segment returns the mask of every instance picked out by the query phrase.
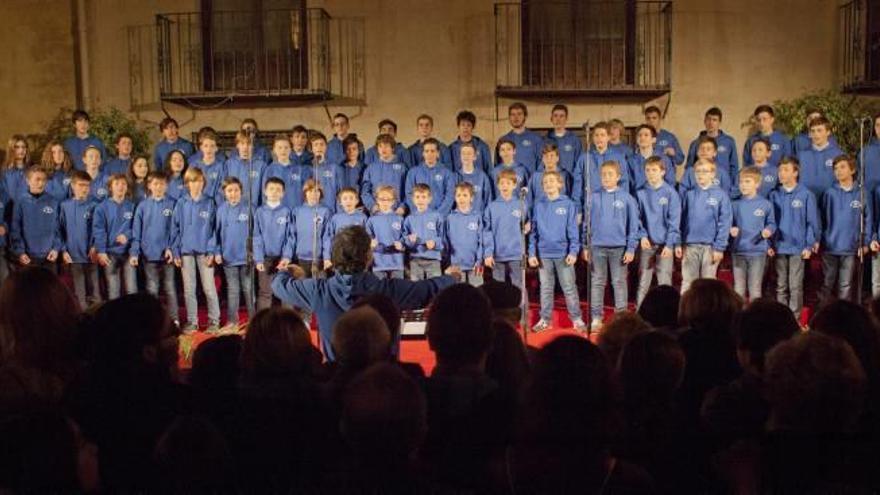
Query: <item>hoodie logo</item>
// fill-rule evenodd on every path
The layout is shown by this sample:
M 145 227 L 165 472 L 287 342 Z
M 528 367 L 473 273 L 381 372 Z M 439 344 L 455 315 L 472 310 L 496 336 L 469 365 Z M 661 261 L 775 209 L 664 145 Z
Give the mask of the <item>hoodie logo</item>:
M 168 208 L 162 210 L 162 215 L 166 217 L 169 217 L 173 214 L 172 209 Z
M 426 229 L 429 230 L 436 230 L 435 222 L 427 222 L 426 225 Z
M 478 230 L 478 226 L 477 222 L 469 222 L 467 225 L 467 229 L 473 231 L 474 231 Z
M 291 173 L 291 175 L 290 176 L 292 181 L 297 181 L 297 182 L 301 180 L 301 177 L 299 173 Z
M 668 198 L 664 196 L 665 197 L 660 197 L 658 200 L 658 205 L 663 206 L 668 204 L 669 203 L 669 199 Z
M 284 216 L 279 216 L 281 217 L 276 218 L 275 222 L 279 225 L 283 225 L 286 224 L 288 219 Z
M 709 197 L 706 202 L 707 205 L 714 207 L 718 206 L 719 202 L 717 198 L 711 197 Z
M 532 145 L 531 141 L 527 139 L 524 139 L 521 144 L 521 146 L 527 147 Z
M 776 181 L 776 177 L 772 175 L 765 175 L 764 177 L 764 181 L 768 183 L 771 183 Z
M 714 178 L 712 184 L 716 186 L 720 186 L 720 179 L 716 178 Z
M 401 230 L 401 226 L 400 222 L 394 222 L 391 224 L 391 228 L 398 231 Z
M 833 168 L 833 159 L 827 159 L 825 162 L 825 166 L 828 168 Z
M 861 202 L 858 200 L 853 200 L 850 204 L 851 208 L 856 209 L 861 208 Z
M 440 182 L 444 179 L 443 178 L 442 174 L 438 174 L 440 173 L 434 175 L 434 179 L 436 182 Z
M 624 207 L 624 202 L 621 200 L 616 200 L 612 202 L 612 206 L 617 209 L 623 209 Z
M 573 146 L 568 144 L 563 146 L 563 150 L 566 152 L 572 152 L 573 150 Z
M 87 219 L 86 220 L 90 219 L 92 215 L 90 211 L 87 211 L 83 213 L 83 219 Z
M 67 177 L 63 179 L 62 183 L 65 187 L 70 185 L 71 179 Z
M 800 200 L 798 199 L 794 199 L 791 203 L 792 208 L 802 208 L 804 207 L 804 203 Z
M 125 213 L 124 211 L 123 218 L 126 220 L 131 220 L 133 217 L 133 213 L 128 211 L 126 211 Z
M 333 171 L 331 170 L 327 170 L 323 172 L 323 177 L 328 178 L 332 178 L 334 175 Z
M 518 209 L 516 209 L 511 211 L 512 216 L 516 218 L 521 218 L 522 214 L 522 212 Z
M 720 153 L 724 153 L 728 150 L 727 149 L 725 146 L 721 145 L 722 146 L 718 146 L 717 151 L 720 155 Z
M 199 217 L 203 219 L 208 219 L 210 215 L 209 211 L 205 210 L 199 212 Z
M 774 143 L 775 144 L 771 144 L 771 150 L 773 151 L 777 151 L 781 148 L 780 147 L 779 145 Z
M 212 172 L 208 174 L 208 177 L 212 180 L 216 180 L 219 174 L 218 172 Z
M 246 222 L 248 219 L 248 214 L 246 213 L 240 213 L 237 218 L 239 222 Z
M 472 184 L 474 189 L 475 193 L 480 193 L 482 189 L 481 186 Z
M 107 195 L 107 189 L 105 188 L 98 188 L 96 192 L 96 194 L 98 197 L 102 197 Z
M 249 174 L 251 178 L 256 178 L 259 176 L 259 172 L 255 171 L 257 170 L 251 170 Z
M 397 163 L 396 163 L 391 167 L 396 171 L 400 171 L 402 168 L 401 164 Z
M 754 216 L 759 217 L 763 217 L 767 214 L 766 213 L 763 209 L 759 208 L 753 212 Z
M 558 215 L 566 215 L 567 213 L 567 209 L 564 207 L 560 207 L 556 209 L 555 212 Z
M 657 144 L 662 147 L 666 147 L 668 145 L 668 141 L 666 140 L 661 140 L 660 142 L 659 140 Z
M 50 206 L 46 206 L 40 211 L 45 214 L 50 215 L 54 213 L 54 209 Z

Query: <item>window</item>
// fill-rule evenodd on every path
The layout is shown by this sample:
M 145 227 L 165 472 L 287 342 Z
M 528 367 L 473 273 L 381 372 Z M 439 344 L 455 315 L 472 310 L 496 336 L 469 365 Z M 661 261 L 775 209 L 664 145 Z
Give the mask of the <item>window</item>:
M 880 90 L 880 6 L 877 1 L 865 0 L 853 0 L 840 7 L 841 38 L 840 42 L 841 52 L 841 77 L 844 90 L 849 92 L 879 94 Z

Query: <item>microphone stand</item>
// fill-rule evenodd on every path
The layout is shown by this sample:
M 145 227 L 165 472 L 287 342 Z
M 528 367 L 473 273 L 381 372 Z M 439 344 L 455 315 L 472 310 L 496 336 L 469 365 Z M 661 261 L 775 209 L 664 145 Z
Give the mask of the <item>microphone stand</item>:
M 248 216 L 248 229 L 246 243 L 246 269 L 250 277 L 252 288 L 256 278 L 253 245 L 254 215 L 254 200 L 252 192 L 253 188 L 253 157 L 255 150 L 255 130 L 247 130 L 247 137 L 250 149 L 247 160 L 247 194 Z M 244 297 L 253 298 L 253 289 Z M 255 301 L 251 300 L 251 305 L 255 304 Z
M 865 172 L 866 164 L 864 160 L 865 132 L 864 131 L 866 122 L 870 122 L 871 117 L 863 117 L 856 120 L 860 129 L 859 153 L 859 161 L 860 165 L 858 169 L 859 177 L 859 198 L 860 203 L 859 218 L 859 229 L 857 249 L 858 256 L 857 257 L 858 265 L 856 287 L 856 302 L 861 305 L 863 301 L 864 267 L 865 269 L 865 254 L 863 251 L 866 227 L 865 223 L 866 219 L 866 209 Z
M 521 296 L 521 317 L 520 321 L 523 338 L 526 345 L 528 344 L 528 311 L 529 307 L 528 294 L 526 283 L 526 279 L 528 263 L 527 242 L 527 235 L 525 227 L 526 221 L 526 203 L 525 198 L 528 187 L 520 187 L 519 199 L 521 211 L 520 220 L 521 244 L 521 263 L 520 268 Z
M 312 257 L 310 270 L 312 278 L 316 279 L 319 273 L 318 262 L 318 225 L 319 221 L 317 208 L 320 204 L 320 200 L 318 204 L 313 209 L 313 215 L 312 224 L 313 228 L 312 237 Z M 313 153 L 312 158 L 312 173 L 316 188 L 320 190 L 321 186 L 320 180 L 318 174 L 318 162 L 317 158 Z M 318 348 L 322 350 L 322 342 L 320 329 L 316 332 Z M 305 322 L 307 327 L 310 328 L 311 321 Z M 325 153 L 322 157 L 326 162 L 326 148 Z
M 590 131 L 590 123 L 588 119 L 583 125 L 583 128 L 588 141 L 588 145 L 586 149 L 586 155 L 584 171 L 585 189 L 585 197 L 583 221 L 585 226 L 584 230 L 585 234 L 583 242 L 583 248 L 590 252 L 590 256 L 586 260 L 586 285 L 585 289 L 587 301 L 592 305 L 591 274 L 592 261 L 591 242 L 591 206 L 592 195 L 591 172 L 591 154 Z M 587 336 L 589 337 L 592 330 L 592 315 L 589 316 L 587 326 Z

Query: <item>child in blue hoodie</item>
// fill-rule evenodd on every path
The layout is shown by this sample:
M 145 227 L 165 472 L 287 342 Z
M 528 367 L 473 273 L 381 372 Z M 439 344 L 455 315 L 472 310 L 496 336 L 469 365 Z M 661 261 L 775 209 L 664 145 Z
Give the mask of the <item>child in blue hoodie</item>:
M 682 259 L 682 294 L 687 291 L 693 281 L 698 278 L 715 278 L 718 266 L 722 259 L 727 248 L 732 220 L 731 202 L 727 193 L 713 183 L 716 169 L 715 164 L 708 159 L 700 159 L 694 166 L 697 187 L 682 194 L 682 220 L 681 229 L 684 248 L 678 245 L 675 249 L 676 258 Z
M 581 197 L 583 180 L 573 179 L 567 171 L 559 167 L 559 162 L 560 158 L 559 151 L 555 143 L 546 143 L 542 149 L 542 158 L 540 170 L 532 174 L 528 182 L 528 205 L 533 205 L 539 200 L 545 197 L 542 184 L 544 173 L 553 171 L 559 173 L 563 184 L 560 194 L 567 196 L 579 207 L 581 204 Z M 519 190 L 518 186 L 515 190 Z
M 356 225 L 364 227 L 368 217 L 357 207 L 359 200 L 359 196 L 356 189 L 348 187 L 343 187 L 338 194 L 338 201 L 340 206 L 340 210 L 332 216 L 324 231 L 323 250 L 324 270 L 329 270 L 332 266 L 331 258 L 332 252 L 332 241 L 336 234 L 345 227 Z
M 507 141 L 513 144 L 516 154 L 516 161 L 527 170 L 529 175 L 538 169 L 541 159 L 541 147 L 544 141 L 542 137 L 533 131 L 527 129 L 526 124 L 528 113 L 526 105 L 521 102 L 515 102 L 508 106 L 508 115 L 511 131 L 500 138 L 499 142 Z M 496 147 L 497 164 L 504 160 Z
M 821 230 L 816 199 L 812 192 L 798 182 L 799 164 L 796 158 L 786 157 L 781 160 L 778 170 L 779 178 L 779 187 L 770 194 L 770 200 L 773 205 L 777 223 L 777 229 L 773 241 L 773 246 L 769 253 L 774 258 L 777 277 L 777 300 L 791 309 L 799 322 L 803 305 L 804 263 L 818 250 L 818 241 Z
M 321 203 L 323 191 L 315 180 L 309 179 L 304 186 L 305 204 L 293 210 L 289 240 L 293 245 L 297 264 L 306 272 L 307 276 L 323 278 L 323 264 L 321 257 L 324 251 L 323 241 L 325 228 L 331 216 L 331 211 Z M 304 321 L 309 324 L 311 313 L 303 312 Z
M 527 186 L 530 175 L 534 172 L 521 162 L 517 161 L 517 152 L 516 145 L 513 141 L 503 138 L 498 143 L 496 147 L 499 160 L 492 172 L 491 179 L 495 187 L 493 196 L 498 197 L 497 182 L 497 177 L 500 172 L 506 170 L 511 170 L 515 172 L 518 181 L 517 188 Z M 535 146 L 540 156 L 542 148 L 539 146 Z M 539 157 L 538 162 L 541 162 Z M 537 169 L 537 163 L 535 169 Z
M 137 292 L 136 268 L 129 263 L 129 253 L 132 237 L 132 227 L 135 205 L 129 198 L 128 179 L 122 174 L 111 176 L 108 181 L 110 196 L 95 208 L 93 224 L 93 241 L 97 254 L 97 263 L 103 267 L 107 286 L 108 300 L 117 299 L 121 295 L 120 275 L 124 280 L 126 294 L 133 294 Z
M 722 111 L 717 107 L 712 107 L 705 112 L 704 119 L 705 129 L 690 144 L 686 163 L 688 168 L 692 168 L 698 159 L 697 150 L 701 137 L 712 137 L 716 144 L 717 157 L 715 161 L 717 166 L 716 176 L 720 176 L 721 170 L 727 171 L 727 176 L 734 180 L 738 177 L 739 161 L 736 142 L 733 137 L 721 131 Z M 736 183 L 731 185 L 736 188 Z
M 89 147 L 94 147 L 100 151 L 102 160 L 107 157 L 106 149 L 102 141 L 96 136 L 90 133 L 90 117 L 84 110 L 75 110 L 72 115 L 72 121 L 74 125 L 75 134 L 64 141 L 64 147 L 70 155 L 74 163 L 74 167 L 78 170 L 84 169 L 81 159 L 85 150 Z
M 147 186 L 147 177 L 149 173 L 149 162 L 146 156 L 135 156 L 130 162 L 128 171 L 125 174 L 129 182 L 130 188 L 129 197 L 136 206 L 148 196 L 149 192 Z
M 415 184 L 425 184 L 429 186 L 431 191 L 431 201 L 430 208 L 445 217 L 452 209 L 454 199 L 457 176 L 451 169 L 449 165 L 444 166 L 440 161 L 440 142 L 433 138 L 427 138 L 424 142 L 419 144 L 422 154 L 419 165 L 407 173 L 405 189 L 407 198 L 407 204 L 411 212 L 415 210 L 415 206 L 412 197 Z
M 44 149 L 41 161 L 41 165 L 47 173 L 48 177 L 48 181 L 46 191 L 58 201 L 61 202 L 70 197 L 70 173 L 72 169 L 72 164 L 68 154 L 64 149 L 60 142 L 54 140 L 49 142 Z
M 831 122 L 821 117 L 812 120 L 809 124 L 809 134 L 812 145 L 807 149 L 798 152 L 798 158 L 800 162 L 800 183 L 812 191 L 821 204 L 823 194 L 832 188 L 835 180 L 834 159 L 843 153 L 830 139 L 831 135 Z
M 328 210 L 331 215 L 336 211 L 337 205 L 336 203 L 338 191 L 342 186 L 342 176 L 340 164 L 332 163 L 326 159 L 327 141 L 325 136 L 318 132 L 313 132 L 309 139 L 310 144 L 313 155 L 312 172 L 312 179 L 316 180 L 321 192 L 321 204 Z
M 205 193 L 205 180 L 203 172 L 197 168 L 189 168 L 184 175 L 184 181 L 189 192 L 176 203 L 172 216 L 171 246 L 175 265 L 181 268 L 187 317 L 187 323 L 183 329 L 184 333 L 193 334 L 198 328 L 198 303 L 196 295 L 199 280 L 206 299 L 209 324 L 206 330 L 210 333 L 219 332 L 220 308 L 214 280 L 213 258 L 216 251 L 215 223 L 216 209 L 213 199 Z M 195 278 L 197 270 L 199 279 Z
M 391 156 L 383 160 L 404 164 L 406 171 L 415 165 L 412 161 L 411 153 L 402 143 L 397 140 L 397 125 L 392 119 L 382 119 L 378 124 L 379 136 L 385 135 L 394 140 L 391 151 Z M 367 167 L 383 159 L 381 158 L 382 153 L 378 150 L 378 144 L 366 150 L 364 157 L 364 162 Z
M 376 199 L 378 195 L 378 189 L 383 186 L 390 186 L 393 191 L 395 198 L 401 198 L 405 189 L 405 182 L 407 167 L 404 162 L 397 158 L 394 151 L 396 143 L 393 137 L 387 134 L 381 134 L 376 141 L 377 159 L 372 163 L 368 163 L 363 179 L 361 194 L 362 201 L 368 212 L 376 213 L 379 209 Z M 398 202 L 393 205 L 396 214 L 401 216 L 406 212 L 402 202 Z
M 91 178 L 89 198 L 97 203 L 106 199 L 109 193 L 107 182 L 109 176 L 101 172 L 101 160 L 100 151 L 96 148 L 90 147 L 85 150 L 83 158 L 84 170 Z
M 482 212 L 492 200 L 493 187 L 488 176 L 476 167 L 477 149 L 472 143 L 463 143 L 458 146 L 460 151 L 458 177 L 457 183 L 466 182 L 472 184 L 474 193 L 473 208 L 478 212 Z
M 427 114 L 422 114 L 417 117 L 417 134 L 418 138 L 408 149 L 411 159 L 410 164 L 414 167 L 422 163 L 424 159 L 424 146 L 430 139 L 436 143 L 438 160 L 442 168 L 452 171 L 453 167 L 452 157 L 449 149 L 446 145 L 441 143 L 433 136 L 434 122 L 433 117 Z
M 248 211 L 255 210 L 262 202 L 261 176 L 267 165 L 263 159 L 254 155 L 253 151 L 254 147 L 249 136 L 240 130 L 236 135 L 235 142 L 236 154 L 225 161 L 226 169 L 226 178 L 233 177 L 238 180 L 241 190 L 240 201 Z M 227 183 L 224 179 L 222 186 L 224 196 L 227 196 L 225 189 Z
M 145 278 L 146 291 L 158 297 L 161 269 L 163 290 L 166 297 L 166 307 L 170 316 L 176 323 L 179 319 L 179 310 L 175 280 L 174 258 L 171 248 L 171 231 L 175 201 L 166 196 L 168 179 L 164 172 L 149 172 L 146 182 L 151 196 L 137 205 L 132 226 L 132 240 L 130 252 L 130 265 L 135 266 L 142 265 Z
M 757 138 L 752 141 L 752 148 L 751 153 L 753 166 L 761 173 L 761 179 L 757 193 L 760 197 L 769 198 L 770 194 L 778 185 L 778 167 L 769 161 L 772 157 L 771 144 L 767 139 L 761 138 Z M 776 163 L 780 163 L 777 159 Z
M 476 287 L 483 285 L 483 265 L 482 261 L 483 249 L 483 235 L 482 214 L 474 209 L 473 204 L 474 195 L 473 186 L 467 182 L 462 182 L 455 187 L 456 209 L 446 218 L 446 224 L 444 228 L 451 266 L 459 268 L 462 273 L 462 281 Z M 508 171 L 503 174 L 513 174 L 513 171 Z
M 667 157 L 674 166 L 681 165 L 685 159 L 684 153 L 676 136 L 671 132 L 662 128 L 662 123 L 663 117 L 660 108 L 652 104 L 644 110 L 645 123 L 655 129 L 657 140 L 657 145 L 661 152 L 661 156 Z
M 281 201 L 285 195 L 285 183 L 277 177 L 272 177 L 266 181 L 264 189 L 264 200 L 262 205 L 256 210 L 253 227 L 253 248 L 258 280 L 256 311 L 270 307 L 273 303 L 271 284 L 274 274 L 281 270 L 285 270 L 293 257 L 293 243 L 290 238 L 292 211 Z
M 308 148 L 309 140 L 309 131 L 303 125 L 295 125 L 289 136 L 291 148 L 290 150 L 290 161 L 295 165 L 306 167 L 312 167 L 314 157 L 312 153 Z
M 793 156 L 792 140 L 786 135 L 780 131 L 774 129 L 775 117 L 774 109 L 769 105 L 764 104 L 757 107 L 754 112 L 753 116 L 759 132 L 753 134 L 747 139 L 743 149 L 743 166 L 750 166 L 756 164 L 752 155 L 753 145 L 757 140 L 762 139 L 768 143 L 769 162 L 775 168 L 780 162 L 783 157 L 789 156 Z
M 717 144 L 715 138 L 704 135 L 697 139 L 696 152 L 699 160 L 709 160 L 716 164 L 716 171 L 714 175 L 713 184 L 717 186 L 722 190 L 729 195 L 737 196 L 739 192 L 735 187 L 734 182 L 730 176 L 727 167 L 721 167 L 717 166 L 717 157 L 718 159 Z M 697 183 L 695 175 L 695 168 L 691 166 L 685 169 L 678 187 L 680 195 L 684 195 L 684 193 L 697 187 Z
M 163 170 L 168 178 L 168 185 L 166 194 L 169 198 L 176 202 L 181 198 L 188 194 L 184 182 L 184 174 L 186 167 L 186 161 L 183 153 L 179 150 L 175 150 L 168 153 Z
M 476 124 L 476 117 L 474 113 L 468 110 L 463 110 L 456 115 L 457 137 L 449 145 L 453 168 L 454 172 L 460 172 L 462 168 L 461 151 L 465 145 L 469 145 L 473 151 L 473 163 L 475 168 L 488 176 L 491 172 L 492 168 L 491 164 L 492 160 L 491 151 L 485 141 L 473 134 Z M 477 189 L 475 198 L 479 198 L 481 192 Z
M 404 245 L 406 246 L 410 262 L 410 280 L 415 281 L 442 275 L 440 259 L 444 248 L 444 226 L 443 217 L 437 212 L 428 208 L 432 200 L 430 187 L 425 184 L 415 184 L 412 193 L 412 200 L 415 207 L 411 214 L 404 219 L 403 228 Z
M 282 181 L 284 195 L 281 201 L 290 211 L 303 204 L 304 200 L 302 187 L 307 179 L 311 178 L 311 169 L 306 165 L 296 164 L 291 161 L 291 142 L 286 134 L 277 134 L 274 139 L 272 151 L 274 156 L 274 162 L 265 168 L 261 180 L 261 189 L 264 193 L 269 179 L 276 178 Z
M 583 321 L 576 287 L 574 266 L 579 250 L 579 233 L 576 218 L 577 207 L 569 198 L 560 194 L 562 184 L 561 175 L 553 172 L 545 172 L 543 179 L 543 186 L 546 198 L 540 200 L 533 206 L 532 225 L 529 235 L 529 266 L 539 269 L 541 301 L 540 318 L 532 328 L 534 332 L 549 329 L 557 275 L 563 291 L 569 316 L 576 331 L 584 331 L 588 328 Z
M 216 230 L 217 241 L 214 257 L 215 264 L 223 266 L 227 291 L 227 323 L 239 324 L 239 313 L 240 293 L 244 295 L 245 305 L 249 319 L 253 318 L 255 311 L 252 268 L 248 265 L 247 244 L 251 220 L 249 206 L 242 201 L 242 184 L 238 178 L 230 176 L 224 180 L 223 187 L 226 202 L 217 209 Z
M 556 144 L 560 156 L 559 167 L 570 174 L 574 174 L 575 169 L 575 165 L 583 151 L 583 145 L 580 137 L 574 133 L 567 130 L 567 126 L 569 110 L 567 106 L 562 104 L 557 104 L 552 107 L 550 119 L 553 127 L 547 134 L 546 138 L 546 142 Z
M 635 194 L 639 206 L 641 230 L 640 238 L 639 279 L 636 302 L 640 306 L 651 286 L 656 271 L 658 285 L 672 285 L 673 262 L 674 250 L 681 242 L 680 224 L 681 220 L 681 199 L 673 186 L 665 181 L 669 161 L 668 157 L 652 156 L 646 160 L 644 166 L 646 182 Z
M 769 247 L 769 241 L 776 229 L 774 209 L 768 200 L 757 194 L 759 185 L 762 181 L 761 171 L 752 166 L 741 169 L 739 176 L 739 188 L 742 196 L 732 203 L 733 220 L 731 229 L 734 284 L 735 291 L 745 299 L 747 291 L 751 301 L 761 298 L 763 280 Z
M 92 224 L 94 209 L 96 204 L 89 196 L 89 191 L 91 179 L 88 174 L 82 171 L 72 171 L 71 176 L 71 182 L 70 186 L 73 194 L 72 198 L 64 201 L 60 207 L 60 234 L 62 242 L 61 252 L 63 264 L 69 265 L 74 288 L 74 293 L 81 307 L 87 309 L 89 302 L 94 303 L 101 301 L 98 271 L 92 262 L 95 252 L 92 242 Z
M 501 282 L 508 281 L 522 290 L 523 285 L 522 274 L 522 260 L 525 247 L 523 235 L 529 231 L 528 208 L 525 197 L 518 198 L 514 197 L 516 190 L 516 174 L 512 171 L 502 171 L 497 177 L 499 197 L 488 206 L 483 215 L 483 230 L 484 264 L 492 270 L 493 279 Z
M 589 211 L 589 232 L 584 233 L 584 258 L 588 261 L 592 260 L 591 271 L 592 279 L 591 298 L 591 330 L 599 330 L 603 323 L 604 296 L 609 268 L 611 275 L 611 282 L 614 294 L 615 312 L 626 311 L 628 298 L 626 277 L 627 273 L 626 267 L 633 261 L 641 230 L 640 225 L 638 205 L 629 192 L 618 185 L 620 181 L 620 165 L 613 160 L 602 164 L 599 171 L 603 188 L 592 194 Z
M 861 193 L 854 179 L 856 172 L 855 160 L 846 155 L 834 157 L 833 164 L 834 177 L 836 181 L 824 194 L 821 199 L 824 229 L 822 237 L 822 246 L 824 250 L 822 257 L 823 273 L 823 285 L 820 298 L 823 303 L 829 301 L 836 286 L 838 299 L 850 299 L 853 274 L 857 255 L 867 254 L 869 244 L 872 251 L 877 252 L 880 247 L 873 234 L 873 214 L 870 205 L 863 204 L 860 197 Z M 859 239 L 861 215 L 864 214 L 864 236 L 860 245 Z M 866 201 L 870 203 L 870 196 L 865 196 Z
M 62 244 L 59 232 L 59 210 L 57 201 L 45 192 L 48 178 L 46 172 L 38 166 L 31 166 L 25 173 L 27 192 L 18 196 L 13 204 L 12 224 L 10 230 L 11 251 L 21 265 L 43 266 L 51 269 L 58 258 Z
M 626 155 L 610 147 L 610 139 L 611 125 L 606 122 L 600 122 L 592 127 L 592 140 L 593 146 L 582 154 L 575 168 L 574 178 L 581 176 L 587 172 L 587 164 L 589 164 L 589 186 L 593 192 L 602 189 L 600 175 L 600 165 L 608 161 L 615 161 L 621 166 L 621 181 L 619 185 L 623 190 L 630 191 L 632 174 L 628 167 Z
M 404 249 L 402 231 L 403 218 L 392 209 L 397 201 L 394 187 L 390 185 L 382 185 L 377 188 L 375 202 L 378 208 L 377 212 L 367 220 L 365 227 L 371 238 L 371 246 L 373 250 L 373 272 L 380 278 L 404 278 Z
M 341 188 L 352 188 L 359 192 L 362 186 L 362 182 L 365 166 L 361 158 L 363 146 L 356 136 L 352 135 L 346 137 L 342 142 L 342 147 L 345 154 L 340 166 L 340 184 Z M 335 162 L 334 157 L 331 153 L 332 147 L 328 143 L 328 160 Z
M 652 157 L 656 156 L 661 158 L 664 162 L 663 166 L 665 170 L 665 174 L 663 178 L 666 183 L 674 187 L 676 184 L 676 171 L 671 158 L 663 153 L 663 149 L 656 144 L 657 140 L 657 134 L 655 128 L 646 124 L 642 124 L 636 128 L 635 134 L 636 138 L 636 146 L 633 153 L 628 158 L 628 162 L 629 168 L 633 176 L 633 190 L 637 191 L 645 186 L 647 180 L 645 168 L 647 161 Z
M 168 156 L 173 150 L 179 150 L 186 160 L 195 153 L 194 145 L 187 140 L 179 137 L 179 127 L 177 121 L 170 117 L 166 117 L 159 123 L 159 129 L 163 136 L 163 140 L 156 144 L 153 152 L 154 166 L 154 170 L 160 170 L 166 162 Z
M 222 204 L 224 200 L 222 191 L 220 187 L 226 175 L 225 165 L 222 153 L 218 153 L 218 146 L 219 138 L 215 132 L 211 131 L 200 132 L 199 141 L 200 157 L 194 157 L 190 159 L 190 168 L 201 169 L 205 178 L 205 187 L 204 194 L 213 200 L 217 205 Z

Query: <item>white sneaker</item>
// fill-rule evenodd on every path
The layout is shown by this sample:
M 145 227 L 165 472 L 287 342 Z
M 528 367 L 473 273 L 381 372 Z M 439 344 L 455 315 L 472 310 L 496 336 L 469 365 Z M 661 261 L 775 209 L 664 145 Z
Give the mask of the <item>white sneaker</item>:
M 532 326 L 532 331 L 534 332 L 538 332 L 546 330 L 549 328 L 549 324 L 546 320 L 542 319 L 540 319 L 536 324 Z
M 593 332 L 597 332 L 602 329 L 603 323 L 602 319 L 598 318 L 594 318 L 591 322 L 590 329 Z
M 573 327 L 575 331 L 580 332 L 586 332 L 587 330 L 587 326 L 585 322 L 581 319 L 577 319 L 573 321 Z

